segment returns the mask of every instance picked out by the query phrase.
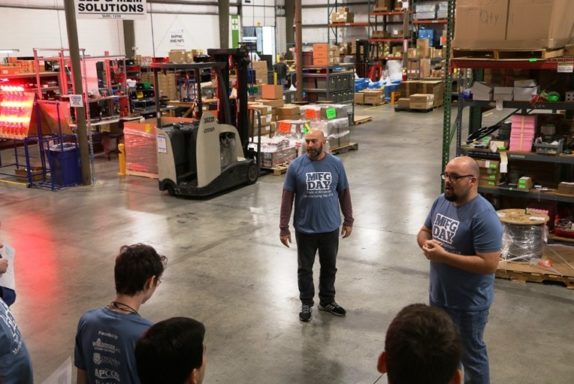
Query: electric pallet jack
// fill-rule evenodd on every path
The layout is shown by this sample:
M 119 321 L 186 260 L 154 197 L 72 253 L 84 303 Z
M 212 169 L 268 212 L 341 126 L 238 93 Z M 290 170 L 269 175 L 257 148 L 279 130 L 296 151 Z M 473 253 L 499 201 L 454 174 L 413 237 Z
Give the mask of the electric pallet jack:
M 185 72 L 186 76 L 195 80 L 191 82 L 196 88 L 195 97 L 196 106 L 194 119 L 182 119 L 178 123 L 162 121 L 161 112 L 157 111 L 157 146 L 159 187 L 161 191 L 167 190 L 170 195 L 185 197 L 208 197 L 239 186 L 255 183 L 259 175 L 257 154 L 246 150 L 248 137 L 247 92 L 247 84 L 238 84 L 238 104 L 232 116 L 229 97 L 229 61 L 227 56 L 225 61 L 217 61 L 189 64 L 152 63 L 151 67 L 154 72 L 154 78 L 157 90 L 159 72 L 174 71 Z M 210 70 L 215 77 L 219 102 L 217 116 L 203 109 L 201 97 L 201 75 L 206 70 Z M 244 52 L 237 50 L 231 50 L 237 57 L 242 57 Z M 241 77 L 239 73 L 242 68 L 236 68 L 238 72 L 238 83 Z M 244 103 L 242 99 L 242 86 L 245 92 Z M 247 67 L 245 67 L 245 81 L 247 78 Z M 156 100 L 160 93 L 156 92 Z M 160 106 L 157 99 L 155 105 Z

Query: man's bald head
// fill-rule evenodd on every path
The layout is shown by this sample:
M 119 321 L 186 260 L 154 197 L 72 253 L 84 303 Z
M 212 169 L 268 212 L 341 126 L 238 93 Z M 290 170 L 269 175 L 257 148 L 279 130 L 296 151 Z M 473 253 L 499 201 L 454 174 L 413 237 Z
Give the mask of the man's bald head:
M 323 159 L 325 155 L 323 151 L 323 146 L 326 142 L 324 133 L 320 130 L 314 129 L 305 135 L 305 141 L 308 155 L 310 159 L 314 161 Z
M 325 136 L 322 130 L 315 129 L 311 129 L 305 136 L 305 138 L 306 140 L 313 139 L 319 140 L 324 142 L 325 140 Z
M 469 174 L 478 179 L 480 171 L 478 163 L 472 158 L 467 156 L 461 156 L 459 157 L 455 157 L 448 162 L 456 167 L 465 174 Z

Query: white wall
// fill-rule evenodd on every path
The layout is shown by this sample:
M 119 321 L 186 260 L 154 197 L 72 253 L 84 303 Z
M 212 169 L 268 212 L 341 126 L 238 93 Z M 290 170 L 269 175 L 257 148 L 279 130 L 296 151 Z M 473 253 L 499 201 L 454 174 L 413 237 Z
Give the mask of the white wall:
M 8 8 L 0 8 L 2 19 L 0 26 L 0 49 L 15 48 L 20 49 L 18 56 L 33 56 L 33 48 L 69 48 L 68 42 L 64 11 L 50 10 L 39 10 Z M 95 55 L 102 55 L 107 50 L 113 55 L 124 54 L 123 33 L 122 22 L 111 20 L 91 20 L 81 19 L 77 21 L 79 46 L 86 49 L 86 54 Z M 53 55 L 45 52 L 39 52 L 44 56 Z
M 252 0 L 249 4 L 242 0 L 242 25 L 250 27 L 255 26 L 275 26 L 275 10 L 276 0 Z
M 134 24 L 137 53 L 144 56 L 167 56 L 171 49 L 197 49 L 218 48 L 220 44 L 219 37 L 219 23 L 217 15 L 192 15 L 182 14 L 178 15 L 162 14 L 148 14 L 146 20 L 136 20 Z M 169 41 L 173 32 L 181 32 L 184 40 L 184 47 Z M 153 43 L 152 45 L 152 18 L 153 20 Z M 153 44 L 155 45 L 155 54 L 154 54 Z

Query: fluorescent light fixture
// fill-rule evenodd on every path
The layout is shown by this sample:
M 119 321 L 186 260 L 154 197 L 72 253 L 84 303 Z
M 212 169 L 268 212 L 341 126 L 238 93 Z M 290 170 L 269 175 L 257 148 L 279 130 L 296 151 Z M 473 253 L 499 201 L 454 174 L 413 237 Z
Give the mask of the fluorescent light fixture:
M 6 54 L 15 53 L 19 52 L 19 49 L 0 49 L 0 54 Z

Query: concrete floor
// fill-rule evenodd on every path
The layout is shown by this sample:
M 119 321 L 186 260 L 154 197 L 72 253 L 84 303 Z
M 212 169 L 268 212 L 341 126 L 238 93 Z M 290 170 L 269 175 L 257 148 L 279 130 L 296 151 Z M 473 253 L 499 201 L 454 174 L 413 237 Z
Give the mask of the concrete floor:
M 427 301 L 428 264 L 416 246 L 415 236 L 439 190 L 441 147 L 442 111 L 418 114 L 393 112 L 389 106 L 358 109 L 360 114 L 371 114 L 375 121 L 354 128 L 352 139 L 360 144 L 359 150 L 341 155 L 349 175 L 356 222 L 351 238 L 341 241 L 337 277 L 337 301 L 349 311 L 345 319 L 314 311 L 311 323 L 298 322 L 299 303 L 296 282 L 296 250 L 283 247 L 278 240 L 279 206 L 283 177 L 265 175 L 255 184 L 206 201 L 180 200 L 159 192 L 155 180 L 136 177 L 117 178 L 115 161 L 97 160 L 97 184 L 54 192 L 0 184 L 1 239 L 17 248 L 18 301 L 12 309 L 32 356 L 36 380 L 41 382 L 73 353 L 74 337 L 78 317 L 87 309 L 106 305 L 114 297 L 113 261 L 121 244 L 147 242 L 169 257 L 168 269 L 155 296 L 140 309 L 143 316 L 155 322 L 171 316 L 191 316 L 206 323 L 209 364 L 205 383 L 372 383 L 377 379 L 376 360 L 383 347 L 385 330 L 392 317 L 406 304 Z M 574 367 L 570 358 L 574 353 L 574 293 L 563 287 L 496 280 L 496 296 L 485 336 L 490 350 L 492 383 L 573 383 Z

